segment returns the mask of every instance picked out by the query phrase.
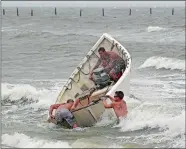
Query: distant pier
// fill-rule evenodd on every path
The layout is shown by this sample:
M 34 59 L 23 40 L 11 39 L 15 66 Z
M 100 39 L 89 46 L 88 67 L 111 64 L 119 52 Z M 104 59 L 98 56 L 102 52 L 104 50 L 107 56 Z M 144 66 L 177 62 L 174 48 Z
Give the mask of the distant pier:
M 104 16 L 102 17 L 106 16 L 105 9 L 104 8 L 100 9 L 103 10 L 101 12 L 101 16 Z M 38 15 L 36 13 L 35 14 L 33 9 L 31 9 L 30 12 L 30 16 Z M 15 12 L 17 16 L 21 16 L 21 14 L 19 12 L 19 8 L 16 8 L 16 12 Z M 59 15 L 57 11 L 57 9 L 56 7 L 55 7 L 53 12 L 55 13 L 53 15 L 57 16 L 58 15 Z M 8 11 L 7 14 L 5 8 L 2 9 L 2 14 L 4 15 L 8 15 Z M 152 12 L 152 8 L 149 8 L 149 13 L 151 16 L 154 12 L 154 14 L 157 12 L 153 11 Z M 175 9 L 173 8 L 171 8 L 171 14 L 174 15 L 175 13 Z M 79 11 L 79 15 L 81 18 L 83 10 L 81 8 Z M 132 8 L 129 8 L 129 10 L 128 15 L 132 15 Z M 64 8 L 60 8 L 61 9 L 62 9 Z M 59 9 L 58 7 L 58 11 Z M 155 7 L 154 9 L 156 9 Z

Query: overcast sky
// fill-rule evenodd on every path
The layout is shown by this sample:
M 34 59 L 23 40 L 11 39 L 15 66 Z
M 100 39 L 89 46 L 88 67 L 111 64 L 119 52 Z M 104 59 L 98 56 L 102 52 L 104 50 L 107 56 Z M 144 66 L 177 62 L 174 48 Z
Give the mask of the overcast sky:
M 144 7 L 142 6 L 149 7 L 184 7 L 185 5 L 185 1 L 1 1 L 2 5 L 2 7 L 41 7 L 80 7 Z

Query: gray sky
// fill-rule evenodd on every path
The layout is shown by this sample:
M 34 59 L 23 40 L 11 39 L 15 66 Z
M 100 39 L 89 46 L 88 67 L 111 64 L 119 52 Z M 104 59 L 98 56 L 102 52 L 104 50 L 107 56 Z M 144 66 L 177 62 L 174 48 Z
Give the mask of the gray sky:
M 1 1 L 2 5 L 2 7 L 41 7 L 184 7 L 185 5 L 185 1 Z

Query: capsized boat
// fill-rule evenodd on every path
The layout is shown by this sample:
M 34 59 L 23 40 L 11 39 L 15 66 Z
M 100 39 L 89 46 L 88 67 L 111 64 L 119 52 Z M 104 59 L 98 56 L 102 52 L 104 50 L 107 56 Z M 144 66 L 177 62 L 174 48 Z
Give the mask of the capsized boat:
M 116 40 L 108 34 L 104 33 L 91 49 L 88 53 L 80 63 L 75 69 L 63 87 L 57 98 L 56 103 L 62 103 L 69 99 L 74 99 L 80 98 L 81 100 L 76 109 L 72 112 L 77 123 L 79 127 L 88 127 L 92 126 L 99 121 L 101 116 L 105 110 L 102 102 L 99 98 L 104 95 L 109 95 L 113 96 L 114 92 L 119 90 L 123 91 L 125 95 L 125 101 L 129 97 L 130 85 L 131 60 L 131 56 L 127 50 Z M 117 82 L 107 81 L 107 77 L 101 77 L 106 78 L 102 84 L 102 86 L 99 85 L 99 79 L 96 84 L 95 81 L 90 80 L 89 77 L 90 72 L 95 65 L 99 58 L 98 49 L 103 46 L 107 51 L 113 51 L 120 55 L 125 62 L 125 69 L 123 71 L 121 76 Z M 116 117 L 115 113 L 114 113 L 113 109 L 108 109 L 107 112 L 114 117 Z M 99 68 L 93 72 L 97 73 L 97 74 L 103 70 Z M 110 102 L 108 98 L 106 102 Z

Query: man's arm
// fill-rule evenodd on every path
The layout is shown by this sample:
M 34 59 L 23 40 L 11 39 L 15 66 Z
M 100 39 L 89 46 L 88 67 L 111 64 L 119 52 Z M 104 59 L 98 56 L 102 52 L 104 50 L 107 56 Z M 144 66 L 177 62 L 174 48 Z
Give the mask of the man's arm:
M 112 96 L 108 95 L 104 96 L 108 98 L 112 101 L 114 101 L 114 98 Z
M 106 100 L 103 100 L 104 107 L 107 108 L 113 108 L 113 104 L 111 103 L 112 104 L 107 104 Z
M 101 60 L 99 59 L 96 64 L 90 72 L 89 77 L 90 80 L 92 80 L 92 77 L 94 69 L 98 68 L 101 63 Z
M 77 106 L 80 101 L 80 99 L 76 99 L 74 102 L 73 107 L 72 105 L 71 110 L 74 110 Z
M 61 104 L 54 104 L 50 106 L 49 113 L 50 118 L 52 115 L 53 110 L 58 108 Z
M 99 58 L 95 66 L 94 66 L 93 70 L 97 68 L 98 68 L 101 63 L 101 59 Z
M 96 64 L 91 71 L 91 75 L 92 74 L 94 69 L 98 68 L 101 63 L 101 59 L 99 59 Z

